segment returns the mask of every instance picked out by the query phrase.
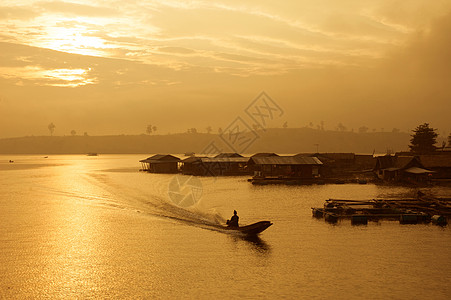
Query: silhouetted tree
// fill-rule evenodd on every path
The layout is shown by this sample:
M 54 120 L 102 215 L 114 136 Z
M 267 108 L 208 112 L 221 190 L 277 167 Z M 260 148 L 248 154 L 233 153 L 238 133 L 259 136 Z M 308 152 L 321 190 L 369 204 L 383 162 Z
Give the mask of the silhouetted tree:
M 72 130 L 71 133 L 72 136 L 75 136 L 76 135 L 76 131 L 74 130 Z
M 435 131 L 437 129 L 430 128 L 428 123 L 424 123 L 424 124 L 417 126 L 415 130 L 413 130 L 412 139 L 410 140 L 411 144 L 409 146 L 412 152 L 418 153 L 422 154 L 432 152 L 436 150 L 435 143 L 436 145 L 436 139 L 438 135 Z
M 84 132 L 84 136 L 88 136 L 88 133 L 86 132 Z
M 194 134 L 197 133 L 197 129 L 195 128 L 190 128 L 186 131 L 189 133 L 190 133 Z
M 209 125 L 206 129 L 207 133 L 210 134 L 212 130 L 212 127 L 210 126 Z
M 152 133 L 153 129 L 152 125 L 148 125 L 146 129 L 146 133 L 150 135 Z
M 49 124 L 48 127 L 49 130 L 51 135 L 52 136 L 56 127 L 53 122 Z
M 152 126 L 152 131 L 155 132 L 157 131 L 157 127 L 155 126 L 156 125 Z

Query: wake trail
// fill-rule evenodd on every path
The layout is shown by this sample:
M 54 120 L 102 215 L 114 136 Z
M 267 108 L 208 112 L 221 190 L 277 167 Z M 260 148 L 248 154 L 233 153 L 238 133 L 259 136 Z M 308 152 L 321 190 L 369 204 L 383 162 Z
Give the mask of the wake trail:
M 146 185 L 140 187 L 139 183 L 131 186 L 112 180 L 110 176 L 99 176 L 99 174 L 92 174 L 91 178 L 97 186 L 103 189 L 114 196 L 115 202 L 120 202 L 121 206 L 137 212 L 161 218 L 166 219 L 193 226 L 219 231 L 223 230 L 223 224 L 225 224 L 225 220 L 221 215 L 216 212 L 208 212 L 202 211 L 195 207 L 186 208 L 178 206 L 171 201 L 167 195 L 167 191 L 168 181 L 160 181 L 154 184 L 153 188 Z

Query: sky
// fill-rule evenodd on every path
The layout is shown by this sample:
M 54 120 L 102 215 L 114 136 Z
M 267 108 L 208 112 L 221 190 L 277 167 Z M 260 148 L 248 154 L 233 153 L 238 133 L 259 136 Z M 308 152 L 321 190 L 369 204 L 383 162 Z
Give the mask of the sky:
M 262 92 L 280 108 L 280 113 L 264 125 L 270 127 L 309 127 L 336 130 L 341 123 L 341 129 L 358 131 L 362 126 L 374 131 L 410 130 L 427 121 L 441 136 L 451 133 L 451 55 L 451 0 L 370 0 L 218 1 L 80 0 L 66 1 L 2 0 L 0 4 L 0 138 L 50 134 L 48 124 L 55 124 L 54 135 L 88 134 L 93 135 L 144 134 L 148 125 L 156 126 L 155 134 L 185 132 L 191 127 L 202 133 L 210 126 L 215 133 L 220 128 L 225 128 L 239 118 L 252 127 L 254 121 L 246 115 L 246 108 L 256 103 Z

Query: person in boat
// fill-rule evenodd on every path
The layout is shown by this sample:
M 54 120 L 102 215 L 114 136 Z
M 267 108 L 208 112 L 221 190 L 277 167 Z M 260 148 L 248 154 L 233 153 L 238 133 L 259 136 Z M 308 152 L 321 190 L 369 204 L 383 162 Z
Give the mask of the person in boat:
M 239 227 L 238 220 L 239 222 L 239 216 L 238 218 L 237 212 L 238 211 L 234 210 L 234 214 L 229 221 L 228 219 L 227 222 L 228 227 Z

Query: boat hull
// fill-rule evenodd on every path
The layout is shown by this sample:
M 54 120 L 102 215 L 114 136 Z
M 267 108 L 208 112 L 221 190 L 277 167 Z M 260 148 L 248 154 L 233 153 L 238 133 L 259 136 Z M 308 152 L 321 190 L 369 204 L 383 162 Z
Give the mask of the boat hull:
M 225 229 L 232 231 L 239 232 L 246 235 L 256 235 L 262 232 L 272 225 L 272 224 L 274 224 L 269 221 L 259 221 L 261 222 L 254 223 L 249 225 L 237 227 L 225 227 Z

